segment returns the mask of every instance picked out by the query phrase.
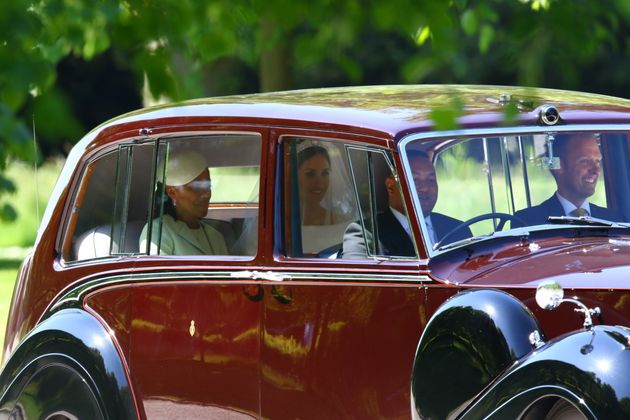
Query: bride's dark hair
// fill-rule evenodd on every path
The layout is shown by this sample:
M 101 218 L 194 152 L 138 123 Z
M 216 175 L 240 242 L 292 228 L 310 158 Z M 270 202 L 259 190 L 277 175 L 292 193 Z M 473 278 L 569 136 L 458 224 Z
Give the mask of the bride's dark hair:
M 317 155 L 322 155 L 327 161 L 330 165 L 330 158 L 327 149 L 321 146 L 310 146 L 298 152 L 297 160 L 298 162 L 298 167 L 302 166 L 304 162 Z

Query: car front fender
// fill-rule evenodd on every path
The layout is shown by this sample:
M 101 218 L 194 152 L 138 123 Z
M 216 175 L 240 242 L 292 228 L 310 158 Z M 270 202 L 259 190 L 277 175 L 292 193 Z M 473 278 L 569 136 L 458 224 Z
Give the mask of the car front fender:
M 548 397 L 557 396 L 568 400 L 586 416 L 591 418 L 624 419 L 630 418 L 630 343 L 630 331 L 624 327 L 596 326 L 590 331 L 581 330 L 556 338 L 518 361 L 467 410 L 465 417 L 478 418 L 492 413 L 491 417 L 502 418 L 517 418 L 531 411 L 538 402 Z
M 529 338 L 532 331 L 542 335 L 534 316 L 524 304 L 507 293 L 492 289 L 477 289 L 459 293 L 443 303 L 430 320 L 422 335 L 416 352 L 411 379 L 412 412 L 416 418 L 447 418 L 460 412 L 488 386 L 517 360 L 533 350 Z
M 78 418 L 103 418 L 130 419 L 139 417 L 126 369 L 112 337 L 101 323 L 90 314 L 80 309 L 65 309 L 56 313 L 33 329 L 18 346 L 7 362 L 0 376 L 0 412 L 22 414 L 29 418 L 46 418 L 55 414 L 72 415 Z
M 411 379 L 411 408 L 413 418 L 536 418 L 549 412 L 559 400 L 567 401 L 586 418 L 630 418 L 630 377 L 627 373 L 630 368 L 630 329 L 622 327 L 596 326 L 591 331 L 579 330 L 546 342 L 534 316 L 522 302 L 505 292 L 489 289 L 478 289 L 459 293 L 444 303 L 432 317 L 422 335 L 416 352 Z

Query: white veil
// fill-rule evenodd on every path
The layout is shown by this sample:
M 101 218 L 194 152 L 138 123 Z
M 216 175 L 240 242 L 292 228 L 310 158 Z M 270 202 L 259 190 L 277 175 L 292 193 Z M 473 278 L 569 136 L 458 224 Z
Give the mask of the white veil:
M 334 215 L 333 220 L 334 224 L 342 222 L 349 222 L 356 219 L 357 215 L 355 200 L 351 178 L 343 143 L 337 143 L 332 141 L 308 138 L 310 139 L 301 139 L 297 144 L 297 153 L 310 147 L 317 146 L 327 150 L 330 161 L 331 174 L 329 186 L 320 204 L 324 208 L 328 210 Z
M 353 191 L 353 187 L 344 144 L 328 140 L 299 138 L 296 142 L 296 154 L 310 147 L 317 146 L 325 149 L 329 158 L 330 168 L 329 186 L 320 203 L 321 207 L 329 211 L 330 217 L 326 224 L 302 226 L 302 250 L 305 255 L 316 255 L 320 257 L 329 257 L 328 253 L 334 256 L 341 245 L 344 231 L 349 223 L 356 220 L 358 212 Z

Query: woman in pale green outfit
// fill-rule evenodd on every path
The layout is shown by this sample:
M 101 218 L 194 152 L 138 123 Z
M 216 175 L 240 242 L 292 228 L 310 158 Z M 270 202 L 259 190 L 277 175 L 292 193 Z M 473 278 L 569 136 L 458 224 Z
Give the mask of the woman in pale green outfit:
M 224 239 L 220 232 L 202 220 L 206 215 L 211 194 L 210 173 L 205 159 L 199 154 L 191 150 L 174 151 L 169 157 L 166 178 L 164 213 L 159 234 L 160 219 L 154 219 L 152 223 L 152 237 L 149 251 L 151 255 L 218 255 L 228 255 L 227 248 Z M 145 226 L 140 237 L 140 251 L 146 250 L 147 232 L 149 226 Z

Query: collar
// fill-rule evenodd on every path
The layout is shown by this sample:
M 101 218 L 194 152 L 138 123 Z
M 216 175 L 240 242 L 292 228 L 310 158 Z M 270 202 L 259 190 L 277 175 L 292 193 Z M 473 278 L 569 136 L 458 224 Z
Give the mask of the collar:
M 391 207 L 389 207 L 389 209 L 400 224 L 410 238 L 412 237 L 411 234 L 410 229 L 409 222 L 406 216 L 397 210 Z
M 560 202 L 563 208 L 564 212 L 565 215 L 569 215 L 570 213 L 578 208 L 571 202 L 565 198 L 561 196 L 558 192 L 556 192 L 556 196 Z M 584 200 L 580 207 L 586 210 L 591 217 L 592 215 L 589 204 L 588 200 Z

